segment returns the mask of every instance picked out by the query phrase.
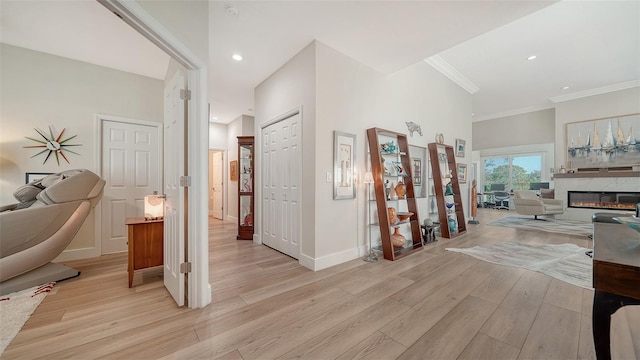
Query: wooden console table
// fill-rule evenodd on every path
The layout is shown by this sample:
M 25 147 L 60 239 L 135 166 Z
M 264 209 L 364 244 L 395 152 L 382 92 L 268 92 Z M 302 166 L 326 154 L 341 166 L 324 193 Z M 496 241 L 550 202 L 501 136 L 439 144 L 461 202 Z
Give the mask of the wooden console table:
M 620 308 L 627 305 L 640 305 L 640 238 L 639 233 L 624 225 L 616 223 L 598 221 L 596 213 L 594 220 L 593 285 L 595 290 L 592 317 L 593 333 L 595 349 L 597 359 L 611 359 L 610 348 L 610 332 L 611 316 Z M 612 214 L 604 214 L 605 216 L 612 217 Z
M 134 271 L 146 268 L 163 265 L 163 220 L 146 220 L 142 217 L 136 217 L 134 218 L 128 218 L 125 223 L 128 227 L 128 273 L 129 287 L 132 287 Z

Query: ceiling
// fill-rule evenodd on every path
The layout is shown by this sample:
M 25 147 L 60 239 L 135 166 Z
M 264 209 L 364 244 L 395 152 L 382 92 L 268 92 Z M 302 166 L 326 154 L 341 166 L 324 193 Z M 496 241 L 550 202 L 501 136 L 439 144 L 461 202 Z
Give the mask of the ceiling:
M 552 107 L 556 101 L 627 87 L 640 85 L 640 1 L 521 1 L 212 1 L 210 8 L 210 97 L 213 122 L 229 123 L 242 114 L 253 115 L 253 89 L 289 59 L 315 39 L 385 74 L 395 72 L 425 59 L 473 94 L 474 121 Z M 164 79 L 169 57 L 94 1 L 17 1 L 1 0 L 0 5 L 0 38 L 1 42 L 160 79 Z M 240 53 L 244 58 L 240 63 L 230 59 L 233 53 Z M 529 55 L 538 55 L 534 61 L 525 60 Z

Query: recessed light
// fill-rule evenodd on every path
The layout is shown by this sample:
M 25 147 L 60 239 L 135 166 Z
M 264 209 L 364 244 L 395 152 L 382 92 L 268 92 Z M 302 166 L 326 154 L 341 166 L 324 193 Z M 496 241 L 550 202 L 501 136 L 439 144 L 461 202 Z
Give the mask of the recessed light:
M 212 117 L 213 120 L 217 120 L 220 119 L 216 116 Z
M 238 55 L 237 53 L 232 55 L 232 59 L 236 61 L 242 61 L 243 59 L 243 58 L 239 53 Z
M 537 57 L 536 55 L 532 55 L 528 57 L 527 60 L 533 60 L 537 58 Z
M 564 86 L 560 89 L 565 90 L 569 89 L 569 86 Z

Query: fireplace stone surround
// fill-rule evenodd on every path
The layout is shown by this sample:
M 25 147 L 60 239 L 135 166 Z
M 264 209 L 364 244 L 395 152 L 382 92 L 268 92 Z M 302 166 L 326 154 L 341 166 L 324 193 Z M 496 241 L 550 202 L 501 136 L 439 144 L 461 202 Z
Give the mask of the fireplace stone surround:
M 627 210 L 623 209 L 596 209 L 585 207 L 569 207 L 568 191 L 592 192 L 599 193 L 633 193 L 638 194 L 640 191 L 640 172 L 636 171 L 622 172 L 615 172 L 580 173 L 554 174 L 553 181 L 554 179 L 555 198 L 563 200 L 564 213 L 555 216 L 559 219 L 586 221 L 590 223 L 593 213 L 598 212 L 625 213 L 631 211 L 635 214 L 635 206 Z

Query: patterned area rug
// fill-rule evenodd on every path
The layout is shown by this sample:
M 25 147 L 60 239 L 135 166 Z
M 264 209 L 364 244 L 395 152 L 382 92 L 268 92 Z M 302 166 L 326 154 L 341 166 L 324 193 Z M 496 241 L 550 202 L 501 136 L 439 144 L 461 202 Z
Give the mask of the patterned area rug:
M 0 297 L 0 317 L 1 321 L 0 332 L 0 357 L 4 351 L 45 297 L 47 293 L 51 291 L 55 282 L 50 283 L 13 293 L 6 295 Z
M 593 227 L 592 223 L 588 222 L 569 220 L 564 220 L 549 218 L 542 220 L 536 220 L 531 216 L 508 216 L 489 223 L 488 225 L 508 227 L 530 230 L 534 230 L 573 235 L 580 235 L 587 236 L 591 235 L 593 231 Z
M 481 260 L 500 265 L 522 268 L 542 273 L 557 279 L 583 288 L 592 289 L 592 259 L 584 253 L 588 250 L 573 244 L 554 245 L 550 244 L 537 245 L 511 242 L 500 244 L 477 246 L 470 248 L 449 248 L 445 250 L 466 254 Z

